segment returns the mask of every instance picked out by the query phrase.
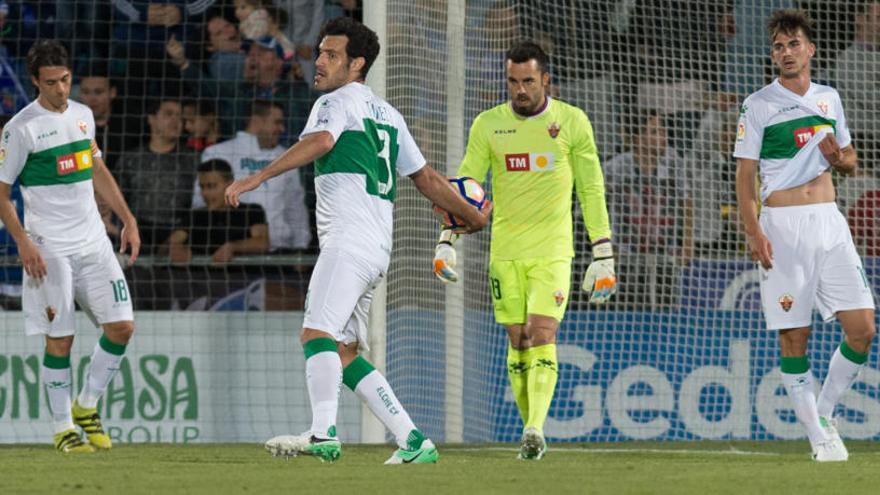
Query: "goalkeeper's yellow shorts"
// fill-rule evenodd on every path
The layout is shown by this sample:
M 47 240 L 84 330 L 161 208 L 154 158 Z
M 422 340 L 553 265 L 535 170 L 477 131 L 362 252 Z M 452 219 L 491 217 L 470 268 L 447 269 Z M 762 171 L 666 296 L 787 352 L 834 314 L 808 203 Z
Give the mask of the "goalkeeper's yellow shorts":
M 490 289 L 492 296 L 496 321 L 502 325 L 521 324 L 526 323 L 528 314 L 533 314 L 553 317 L 558 321 L 562 320 L 568 302 L 571 276 L 571 257 L 542 257 L 519 260 L 490 261 L 489 267 Z

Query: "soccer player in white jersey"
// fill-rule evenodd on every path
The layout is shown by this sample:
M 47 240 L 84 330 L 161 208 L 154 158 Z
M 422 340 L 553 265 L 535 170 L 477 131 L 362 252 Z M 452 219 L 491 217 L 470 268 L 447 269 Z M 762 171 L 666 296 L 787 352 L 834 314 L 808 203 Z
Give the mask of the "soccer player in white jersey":
M 27 67 L 39 96 L 10 120 L 4 128 L 0 142 L 0 218 L 16 243 L 24 269 L 22 300 L 26 335 L 45 335 L 45 351 L 41 374 L 53 422 L 55 447 L 61 452 L 84 453 L 111 448 L 111 440 L 104 430 L 95 406 L 118 369 L 134 329 L 132 305 L 123 271 L 106 234 L 95 200 L 95 192 L 124 223 L 121 239 L 121 253 L 131 248 L 129 263 L 134 262 L 141 247 L 137 224 L 112 176 L 105 165 L 95 139 L 95 124 L 92 112 L 87 106 L 68 99 L 72 76 L 67 51 L 58 41 L 42 40 L 34 44 L 27 54 Z M 71 404 L 71 376 L 70 353 L 75 331 L 75 301 L 104 329 L 93 351 L 86 378 L 77 397 Z M 25 208 L 23 227 L 9 198 L 11 184 L 20 181 Z M 84 443 L 75 425 L 80 426 L 87 435 L 88 443 Z
M 810 62 L 815 52 L 812 22 L 802 10 L 775 11 L 768 24 L 772 59 L 779 71 L 778 79 L 746 98 L 741 110 L 734 155 L 737 159 L 736 185 L 738 204 L 752 257 L 759 262 L 761 297 L 767 329 L 779 331 L 782 379 L 798 419 L 805 428 L 816 461 L 846 461 L 849 455 L 839 436 L 833 415 L 840 396 L 848 390 L 865 364 L 875 332 L 874 300 L 846 221 L 836 207 L 830 167 L 850 175 L 858 165 L 839 95 L 833 88 L 810 82 Z M 846 336 L 831 358 L 828 373 L 818 398 L 806 353 L 814 306 L 826 320 L 837 316 Z M 760 218 L 755 181 L 760 169 Z
M 266 447 L 274 453 L 288 455 L 303 453 L 334 462 L 342 453 L 335 429 L 340 381 L 354 391 L 393 434 L 399 447 L 386 463 L 391 464 L 436 462 L 438 455 L 434 444 L 417 429 L 384 377 L 357 352 L 367 348 L 367 318 L 374 290 L 386 274 L 391 253 L 393 203 L 397 190 L 395 173 L 410 177 L 418 190 L 440 207 L 463 220 L 471 232 L 486 226 L 491 207 L 478 212 L 453 191 L 446 179 L 426 163 L 399 112 L 364 85 L 365 76 L 380 50 L 376 33 L 348 17 L 330 20 L 322 29 L 316 67 L 315 88 L 326 93 L 315 103 L 299 142 L 265 168 L 227 187 L 226 200 L 235 207 L 241 194 L 286 171 L 315 161 L 316 214 L 320 251 L 310 282 L 301 337 L 306 359 L 307 386 L 313 413 L 310 431 L 300 436 L 285 435 L 268 440 Z

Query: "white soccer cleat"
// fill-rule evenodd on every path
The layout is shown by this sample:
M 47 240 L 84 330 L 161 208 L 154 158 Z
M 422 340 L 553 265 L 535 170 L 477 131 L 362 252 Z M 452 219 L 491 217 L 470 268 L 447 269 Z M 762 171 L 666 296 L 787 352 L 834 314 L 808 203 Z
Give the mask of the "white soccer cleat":
M 274 456 L 295 457 L 304 451 L 310 444 L 311 434 L 309 432 L 299 435 L 281 435 L 272 438 L 265 443 L 265 449 Z
M 843 444 L 842 440 L 837 429 L 837 420 L 831 417 L 819 416 L 820 425 L 821 425 L 825 433 L 827 438 L 841 443 Z
M 839 462 L 848 460 L 848 452 L 842 442 L 837 440 L 830 439 L 826 441 L 818 443 L 814 448 L 813 453 L 813 460 L 820 462 Z

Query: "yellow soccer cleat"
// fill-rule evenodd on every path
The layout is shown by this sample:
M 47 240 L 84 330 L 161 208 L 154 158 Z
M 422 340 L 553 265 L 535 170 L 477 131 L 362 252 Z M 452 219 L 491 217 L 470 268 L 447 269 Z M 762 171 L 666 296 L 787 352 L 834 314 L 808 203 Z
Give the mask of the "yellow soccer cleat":
M 95 449 L 92 445 L 85 443 L 78 432 L 74 429 L 70 429 L 56 434 L 54 436 L 54 443 L 55 447 L 59 452 L 66 453 L 94 453 Z
M 82 428 L 86 434 L 90 444 L 98 449 L 110 449 L 112 445 L 111 439 L 105 432 L 96 408 L 87 409 L 80 406 L 77 401 L 73 401 L 72 414 L 74 423 Z

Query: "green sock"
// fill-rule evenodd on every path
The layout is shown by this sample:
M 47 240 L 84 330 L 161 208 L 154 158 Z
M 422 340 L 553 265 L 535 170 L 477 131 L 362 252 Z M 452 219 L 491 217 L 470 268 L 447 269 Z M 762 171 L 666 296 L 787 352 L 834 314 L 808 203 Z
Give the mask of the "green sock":
M 508 374 L 510 381 L 513 394 L 521 417 L 524 423 L 527 421 L 529 414 L 529 401 L 527 384 L 527 380 L 529 369 L 528 359 L 529 349 L 521 351 L 516 349 L 509 345 L 507 361 L 508 367 Z
M 558 376 L 557 353 L 556 344 L 548 344 L 531 348 L 527 381 L 529 412 L 528 419 L 525 424 L 526 428 L 532 427 L 543 433 L 543 428 L 554 394 Z

